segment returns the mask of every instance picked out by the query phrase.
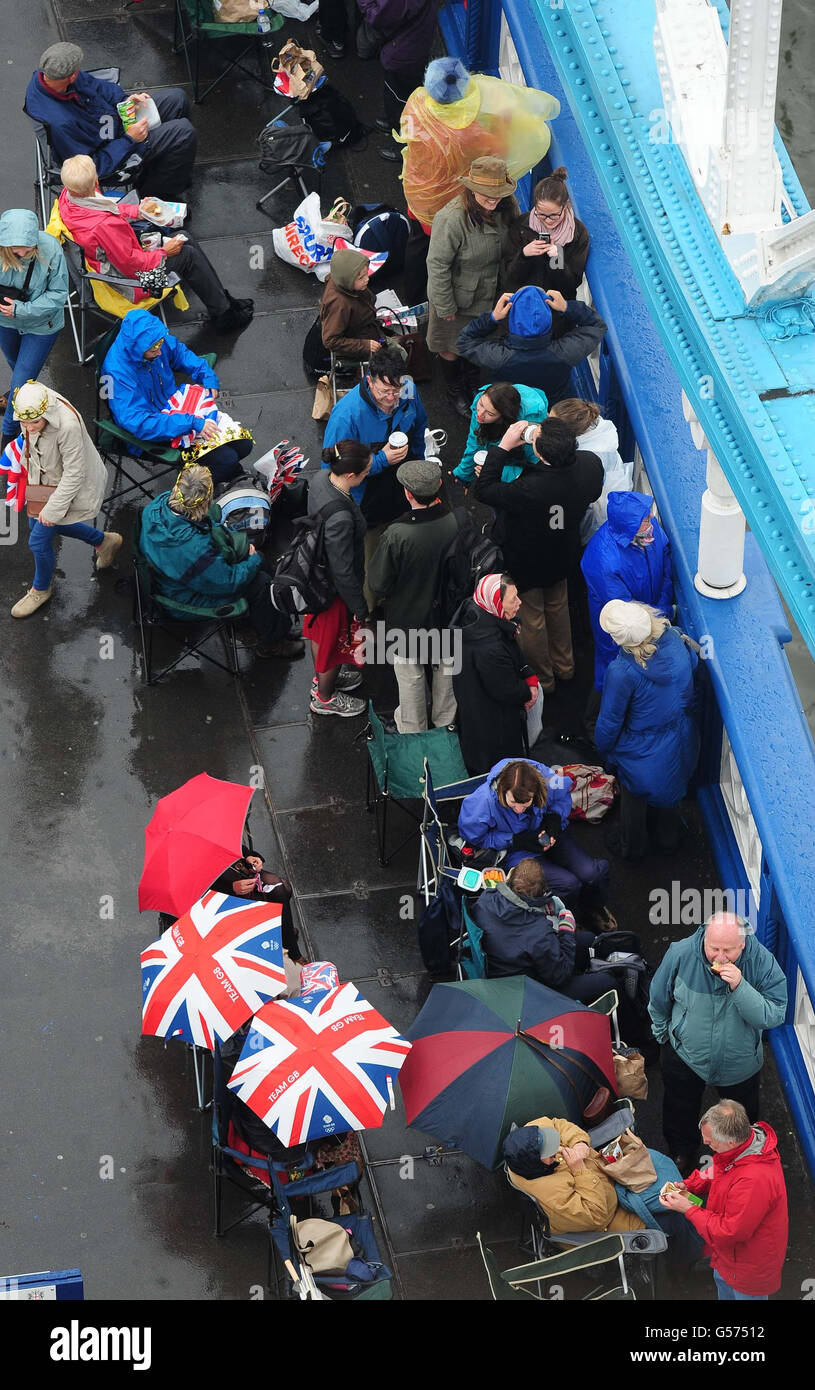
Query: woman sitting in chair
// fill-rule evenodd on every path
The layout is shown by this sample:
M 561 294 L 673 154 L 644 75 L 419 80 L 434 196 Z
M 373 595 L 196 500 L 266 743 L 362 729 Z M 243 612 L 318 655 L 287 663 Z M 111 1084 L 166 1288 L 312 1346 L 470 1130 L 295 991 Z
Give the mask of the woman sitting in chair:
M 292 890 L 290 885 L 277 874 L 265 869 L 263 856 L 243 845 L 243 856 L 223 872 L 211 886 L 215 891 L 257 901 L 278 903 L 282 905 L 281 928 L 282 945 L 295 964 L 305 964 L 305 959 L 302 954 L 291 908 Z
M 220 380 L 208 362 L 171 335 L 153 314 L 135 309 L 126 314 L 102 367 L 102 383 L 114 421 L 141 441 L 182 448 L 185 462 L 204 462 L 216 485 L 227 481 L 241 472 L 240 462 L 251 453 L 254 441 L 248 430 L 218 411 L 216 403 Z M 182 373 L 207 392 L 200 393 L 176 386 L 175 372 Z
M 210 515 L 213 490 L 212 478 L 208 468 L 194 464 L 181 471 L 172 490 L 161 494 L 148 504 L 142 513 L 139 548 L 154 572 L 158 591 L 169 601 L 209 610 L 241 597 L 247 601 L 249 632 L 245 634 L 246 645 L 253 645 L 257 656 L 293 659 L 304 653 L 304 643 L 288 638 L 289 622 L 273 608 L 270 593 L 270 576 L 263 568 L 262 558 L 250 543 L 246 559 L 230 558 L 220 532 L 224 529 Z M 191 616 L 179 608 L 179 619 Z
M 578 846 L 569 829 L 571 809 L 571 780 L 532 760 L 504 759 L 492 767 L 481 785 L 462 801 L 457 828 L 467 844 L 473 847 L 507 850 L 505 865 L 511 867 L 528 857 L 546 857 L 546 879 L 551 890 L 566 903 L 573 902 L 584 910 L 591 928 L 598 931 L 611 929 L 617 925 L 603 902 L 609 871 L 608 860 L 593 858 Z
M 235 299 L 223 286 L 217 273 L 200 247 L 187 234 L 165 238 L 163 246 L 147 249 L 142 246 L 131 224 L 140 215 L 138 202 L 121 201 L 104 195 L 99 187 L 97 169 L 88 155 L 76 155 L 66 160 L 60 169 L 63 188 L 57 206 L 62 223 L 82 251 L 90 269 L 103 274 L 115 274 L 132 279 L 150 276 L 143 288 L 116 286 L 118 292 L 135 304 L 150 297 L 160 297 L 167 272 L 172 271 L 202 300 L 215 332 L 227 332 L 246 327 L 252 321 L 254 302 L 250 299 Z

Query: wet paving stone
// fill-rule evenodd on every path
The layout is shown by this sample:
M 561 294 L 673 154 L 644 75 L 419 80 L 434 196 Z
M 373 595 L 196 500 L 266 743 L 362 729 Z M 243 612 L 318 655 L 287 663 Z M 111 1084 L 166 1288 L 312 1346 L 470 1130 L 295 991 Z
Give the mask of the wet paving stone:
M 373 819 L 364 814 L 364 783 L 360 787 L 358 808 L 333 808 L 330 813 L 323 808 L 281 814 L 278 820 L 279 830 L 288 852 L 296 859 L 295 886 L 299 895 L 351 891 L 358 887 L 378 887 L 387 884 L 405 884 L 411 889 L 415 883 L 418 847 L 407 847 L 387 868 L 378 865 Z
M 478 1229 L 487 1242 L 506 1240 L 508 1235 L 521 1230 L 523 1211 L 520 1198 L 510 1190 L 502 1172 L 489 1173 L 464 1155 L 449 1152 L 436 1164 L 422 1158 L 411 1165 L 395 1163 L 378 1165 L 375 1170 L 377 1183 L 387 1215 L 390 1240 L 397 1254 L 455 1248 L 474 1242 Z
M 421 975 L 424 969 L 417 944 L 416 927 L 418 900 L 415 894 L 392 888 L 372 889 L 363 897 L 353 894 L 335 894 L 328 897 L 303 899 L 301 905 L 313 947 L 319 959 L 342 960 L 343 977 L 356 981 L 374 978 L 381 972 L 388 976 Z M 404 914 L 409 911 L 413 916 L 405 919 Z

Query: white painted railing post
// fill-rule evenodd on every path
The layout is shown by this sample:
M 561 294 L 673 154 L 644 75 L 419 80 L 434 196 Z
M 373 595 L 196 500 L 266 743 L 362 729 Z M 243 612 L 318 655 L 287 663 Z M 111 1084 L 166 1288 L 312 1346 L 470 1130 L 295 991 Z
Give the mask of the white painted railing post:
M 703 429 L 687 396 L 682 392 L 683 413 L 690 426 L 693 441 L 698 449 L 707 449 L 706 486 L 702 499 L 697 572 L 694 579 L 695 588 L 707 597 L 722 599 L 736 597 L 746 586 L 743 564 L 746 525 L 744 515 L 721 467 L 711 449 Z

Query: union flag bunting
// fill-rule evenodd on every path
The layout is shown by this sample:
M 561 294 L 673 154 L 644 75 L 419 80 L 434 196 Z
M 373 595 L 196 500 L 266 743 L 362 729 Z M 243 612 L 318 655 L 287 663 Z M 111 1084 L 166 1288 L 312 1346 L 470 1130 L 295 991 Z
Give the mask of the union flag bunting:
M 328 992 L 319 990 L 298 998 L 266 1004 L 256 1015 L 228 1086 L 260 1117 L 286 1147 L 311 1139 L 351 1130 L 379 1128 L 389 1103 L 393 1108 L 393 1083 L 412 1046 L 359 993 L 353 984 L 346 983 Z
M 141 954 L 143 1001 L 142 1034 L 179 1038 L 213 1050 L 213 1039 L 224 1042 L 264 1004 L 286 990 L 281 937 L 281 905 L 257 902 L 210 891 Z

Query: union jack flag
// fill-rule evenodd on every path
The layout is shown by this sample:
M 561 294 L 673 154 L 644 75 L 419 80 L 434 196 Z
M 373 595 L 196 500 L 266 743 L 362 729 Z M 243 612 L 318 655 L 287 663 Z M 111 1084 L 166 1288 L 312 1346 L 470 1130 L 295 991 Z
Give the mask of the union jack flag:
M 314 1137 L 380 1126 L 388 1104 L 393 1104 L 393 1081 L 412 1046 L 361 996 L 354 985 L 348 982 L 329 992 L 312 991 L 309 995 L 265 1005 L 255 1017 L 229 1085 L 287 1147 Z
M 170 415 L 179 414 L 190 415 L 217 420 L 219 414 L 216 399 L 212 396 L 210 388 L 197 384 L 187 384 L 178 388 L 169 399 L 161 413 Z M 193 432 L 173 438 L 171 442 L 173 448 L 188 448 L 196 437 Z
M 346 239 L 339 237 L 334 241 L 333 249 L 350 249 L 358 252 L 367 258 L 370 262 L 369 273 L 369 278 L 376 274 L 385 264 L 388 258 L 388 251 L 372 251 L 349 243 Z
M 143 1034 L 178 1038 L 213 1050 L 213 1040 L 225 1041 L 267 1001 L 284 992 L 286 983 L 281 937 L 282 910 L 279 904 L 254 902 L 210 891 L 141 955 L 143 986 Z
M 339 978 L 337 969 L 331 962 L 322 961 L 308 963 L 301 968 L 301 994 L 305 995 L 317 990 L 329 991 L 339 987 Z
M 22 511 L 25 504 L 27 474 L 23 461 L 25 439 L 22 432 L 18 438 L 12 441 L 0 455 L 0 470 L 6 474 L 6 492 L 5 499 L 6 505 L 18 512 Z

